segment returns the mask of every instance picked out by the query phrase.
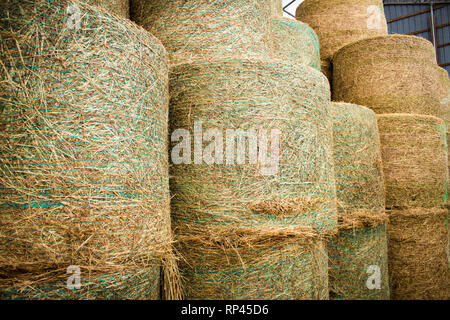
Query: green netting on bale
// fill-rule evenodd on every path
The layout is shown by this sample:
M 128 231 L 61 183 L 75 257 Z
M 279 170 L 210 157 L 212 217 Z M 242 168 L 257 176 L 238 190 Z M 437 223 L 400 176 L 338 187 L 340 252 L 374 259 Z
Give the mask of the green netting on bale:
M 320 49 L 319 40 L 316 34 L 308 25 L 289 18 L 280 17 L 272 18 L 273 57 L 278 59 L 289 60 L 296 64 L 307 65 L 319 70 L 321 69 L 320 56 Z
M 17 0 L 0 2 L 1 69 L 0 98 L 0 290 L 13 287 L 34 288 L 34 283 L 55 283 L 54 277 L 71 265 L 79 265 L 83 275 L 87 271 L 92 279 L 124 270 L 145 269 L 161 259 L 171 240 L 170 231 L 167 144 L 168 126 L 168 76 L 166 52 L 158 40 L 132 23 L 80 2 L 64 0 Z M 122 286 L 124 280 L 111 278 L 107 286 Z
M 334 237 L 328 243 L 330 299 L 335 299 L 356 300 L 354 299 L 368 300 L 389 299 L 389 285 L 387 243 L 386 228 L 384 224 L 376 227 L 364 229 L 341 231 Z M 370 279 L 371 276 L 377 277 L 378 270 L 380 278 L 379 289 Z
M 193 137 L 187 149 L 191 151 L 190 161 L 195 161 L 195 150 L 189 146 L 195 145 L 195 123 L 201 122 L 203 131 L 215 128 L 218 132 L 218 140 L 224 142 L 216 150 L 226 149 L 227 130 L 234 129 L 251 130 L 279 130 L 279 154 L 278 165 L 273 175 L 263 175 L 261 162 L 251 164 L 249 147 L 257 144 L 246 142 L 244 162 L 240 163 L 236 161 L 237 152 L 233 152 L 233 164 L 227 163 L 225 155 L 222 162 L 171 165 L 172 223 L 180 230 L 197 231 L 201 232 L 207 227 L 220 226 L 226 224 L 243 227 L 257 226 L 302 225 L 312 226 L 323 234 L 337 226 L 335 185 L 332 157 L 332 131 L 329 110 L 329 83 L 319 71 L 306 66 L 294 66 L 274 60 L 254 61 L 236 59 L 179 65 L 171 69 L 170 84 L 171 99 L 170 108 L 171 133 L 180 128 L 187 130 Z M 180 151 L 174 147 L 182 143 L 173 140 L 171 156 Z M 197 145 L 203 149 L 212 143 L 205 139 Z
M 68 288 L 67 283 L 68 274 L 61 277 L 60 281 L 51 284 L 41 283 L 37 283 L 29 286 L 25 286 L 18 288 L 5 288 L 0 290 L 0 299 L 8 299 L 21 300 L 25 299 L 42 300 L 119 300 L 127 299 L 134 300 L 156 300 L 160 299 L 160 266 L 155 266 L 147 269 L 133 270 L 128 270 L 107 275 L 84 278 L 83 274 L 81 274 L 80 280 L 80 288 Z
M 301 228 L 298 232 L 294 227 L 266 229 L 250 228 L 249 234 L 238 229 L 234 229 L 224 232 L 224 236 L 213 236 L 209 239 L 206 235 L 181 237 L 180 252 L 185 256 L 180 261 L 180 271 L 183 277 L 184 295 L 186 299 L 266 299 L 295 300 L 328 299 L 328 270 L 326 249 L 323 242 L 311 228 Z

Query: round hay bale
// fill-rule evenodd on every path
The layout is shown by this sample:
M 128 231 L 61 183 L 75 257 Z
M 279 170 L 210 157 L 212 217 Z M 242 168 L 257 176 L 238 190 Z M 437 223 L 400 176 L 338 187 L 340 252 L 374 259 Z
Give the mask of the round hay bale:
M 330 86 L 332 87 L 332 62 L 329 60 L 325 59 L 321 59 L 321 70 L 322 72 L 327 78 L 330 82 Z
M 332 0 L 328 1 L 316 0 L 305 0 L 297 7 L 296 14 L 297 19 L 310 25 L 318 35 L 321 47 L 321 58 L 329 63 L 335 52 L 345 45 L 357 40 L 380 35 L 387 35 L 387 27 L 382 0 Z
M 355 210 L 359 211 L 364 210 L 372 214 L 383 214 L 385 207 L 385 196 L 384 179 L 381 158 L 381 151 L 377 120 L 374 112 L 366 107 L 344 103 L 331 103 L 331 112 L 333 123 L 333 131 L 334 145 L 333 149 L 334 157 L 338 210 L 341 215 L 351 214 Z
M 28 297 L 55 297 L 69 276 L 66 269 L 70 266 L 79 266 L 83 286 L 79 298 L 109 295 L 120 298 L 132 288 L 126 288 L 135 275 L 147 273 L 160 265 L 171 239 L 170 228 L 167 145 L 168 127 L 168 69 L 165 49 L 157 39 L 132 23 L 89 5 L 71 0 L 16 0 L 0 2 L 0 55 L 2 60 L 0 91 L 0 206 L 2 210 L 0 225 L 0 288 L 1 293 L 19 291 Z M 138 296 L 147 299 L 155 296 L 150 289 L 156 280 L 146 276 Z M 115 274 L 119 275 L 102 282 L 106 291 L 89 293 L 90 284 Z M 67 10 L 75 5 L 79 8 L 79 16 L 68 15 Z M 62 299 L 69 293 L 61 291 Z
M 249 58 L 256 58 L 270 57 L 270 23 L 272 0 L 227 0 L 223 1 L 207 0 L 195 0 L 191 1 L 181 0 L 134 0 L 131 4 L 131 18 L 161 40 L 169 54 L 169 61 L 171 65 L 204 60 L 218 59 L 239 56 Z
M 296 64 L 307 65 L 320 71 L 321 66 L 320 61 L 320 48 L 319 41 L 316 34 L 308 25 L 289 18 L 280 17 L 272 18 L 273 58 L 282 59 L 286 61 L 291 61 Z
M 386 114 L 377 116 L 381 142 L 382 158 L 386 189 L 386 207 L 390 208 L 397 207 L 432 207 L 439 206 L 446 202 L 447 196 L 447 156 L 445 134 L 445 125 L 443 120 L 432 116 L 408 114 Z
M 332 154 L 332 131 L 329 113 L 329 88 L 327 80 L 318 70 L 305 66 L 294 66 L 278 60 L 249 60 L 235 59 L 179 65 L 171 69 L 170 80 L 170 121 L 171 133 L 179 129 L 185 132 L 182 139 L 172 136 L 172 164 L 179 154 L 187 155 L 171 166 L 172 220 L 174 226 L 201 232 L 206 228 L 229 224 L 239 227 L 295 224 L 311 226 L 321 232 L 328 232 L 336 227 L 336 200 Z M 264 154 L 273 161 L 263 163 Z M 266 140 L 271 140 L 271 147 L 264 146 Z M 198 150 L 191 150 L 191 144 Z M 214 138 L 206 138 L 213 133 Z
M 450 80 L 449 75 L 446 69 L 439 67 L 436 68 L 436 69 L 438 73 L 439 81 L 439 92 L 440 100 L 444 99 L 449 95 L 450 91 Z
M 386 228 L 385 223 L 377 225 L 374 222 L 372 227 L 353 228 L 340 226 L 338 234 L 329 241 L 327 246 L 329 258 L 329 277 L 330 299 L 335 300 L 388 300 L 390 295 L 389 285 L 387 243 Z M 366 220 L 371 221 L 368 215 Z
M 265 228 L 220 228 L 215 233 L 185 236 L 180 238 L 180 251 L 184 257 L 180 262 L 180 271 L 184 280 L 184 295 L 186 299 L 253 300 L 253 299 L 268 300 L 276 299 L 287 300 L 328 299 L 328 272 L 326 248 L 317 233 L 312 228 L 304 227 L 287 227 L 281 228 L 267 227 Z
M 283 16 L 283 9 L 282 0 L 270 0 L 271 6 L 271 8 L 272 16 Z
M 426 299 L 439 299 L 446 300 L 450 299 L 450 274 L 445 249 L 447 245 L 447 237 L 448 209 L 436 208 L 410 208 L 406 209 L 388 210 L 390 222 L 388 229 L 389 245 L 389 271 L 392 284 L 391 291 L 393 299 L 407 300 Z
M 435 51 L 433 45 L 428 41 L 420 37 L 403 35 L 390 35 L 357 41 L 344 47 L 337 52 L 333 59 L 333 100 L 342 101 L 368 106 L 378 114 L 393 113 L 412 113 L 438 116 L 440 106 L 439 93 L 439 80 L 435 70 L 436 66 Z
M 129 12 L 130 0 L 82 0 L 86 3 L 98 6 L 105 9 L 107 11 L 111 13 L 113 13 L 121 17 L 122 18 L 129 19 Z

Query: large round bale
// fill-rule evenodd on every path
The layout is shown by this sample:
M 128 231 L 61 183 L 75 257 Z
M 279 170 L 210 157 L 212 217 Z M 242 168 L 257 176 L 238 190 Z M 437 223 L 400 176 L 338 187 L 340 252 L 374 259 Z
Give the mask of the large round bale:
M 389 269 L 392 286 L 392 299 L 408 300 L 439 299 L 446 300 L 450 299 L 450 275 L 446 253 L 447 237 L 448 209 L 434 208 L 411 208 L 407 209 L 388 210 L 390 222 L 388 231 L 389 241 Z
M 0 96 L 0 290 L 2 298 L 62 298 L 81 299 L 112 298 L 123 299 L 131 297 L 145 299 L 156 298 L 155 290 L 159 291 L 159 266 L 170 242 L 170 229 L 167 144 L 168 128 L 168 69 L 165 49 L 157 39 L 132 23 L 81 2 L 61 0 L 16 0 L 0 2 L 1 69 Z M 70 291 L 65 286 L 70 276 L 80 277 L 82 289 Z M 67 10 L 76 4 L 81 15 L 67 15 Z M 136 283 L 136 292 L 129 287 L 130 283 Z
M 183 292 L 186 299 L 210 299 L 231 300 L 252 299 L 270 300 L 274 299 L 283 300 L 328 300 L 328 270 L 326 249 L 317 232 L 308 227 L 275 227 L 255 228 L 219 228 L 216 233 L 184 236 L 180 237 L 180 251 L 184 257 L 180 262 L 180 270 L 183 280 Z
M 168 52 L 170 65 L 203 60 L 217 59 L 238 56 L 249 58 L 270 56 L 270 25 L 271 9 L 273 0 L 227 0 L 223 1 L 209 0 L 195 0 L 191 1 L 181 0 L 132 0 L 131 5 L 131 18 L 161 40 Z
M 311 226 L 323 233 L 336 228 L 336 200 L 332 154 L 332 131 L 329 113 L 329 87 L 326 78 L 317 70 L 304 66 L 295 66 L 276 60 L 247 60 L 235 59 L 179 65 L 173 68 L 170 75 L 170 124 L 172 135 L 171 168 L 172 220 L 176 227 L 200 231 L 206 228 L 230 224 L 238 227 L 295 224 Z
M 387 35 L 387 25 L 384 13 L 382 0 L 333 0 L 329 1 L 315 0 L 305 0 L 297 7 L 296 14 L 297 19 L 310 25 L 318 35 L 321 46 L 321 57 L 325 62 L 324 64 L 329 65 L 334 53 L 342 47 L 354 41 L 370 37 L 381 35 Z
M 384 213 L 385 203 L 385 196 L 384 179 L 381 158 L 380 140 L 376 116 L 372 110 L 362 106 L 344 103 L 333 103 L 331 105 L 331 112 L 333 124 L 333 132 L 334 144 L 333 151 L 335 167 L 336 186 L 338 203 L 338 210 L 340 215 L 350 214 L 354 211 L 364 210 L 368 213 L 375 215 Z
M 443 120 L 432 116 L 408 114 L 386 114 L 377 116 L 380 134 L 382 157 L 386 188 L 386 207 L 433 207 L 442 205 L 447 200 L 447 156 L 445 134 L 445 125 Z
M 130 0 L 83 0 L 83 2 L 101 7 L 102 8 L 111 13 L 113 13 L 123 18 L 129 19 L 129 14 Z
M 271 6 L 272 17 L 273 16 L 282 16 L 283 14 L 283 9 L 282 0 L 270 0 Z
M 306 24 L 294 20 L 289 18 L 280 17 L 272 18 L 273 58 L 282 59 L 286 61 L 292 61 L 292 63 L 303 65 L 307 65 L 316 69 L 320 70 L 321 66 L 320 61 L 320 47 L 318 38 L 314 31 Z
M 439 80 L 435 70 L 436 66 L 435 51 L 433 45 L 428 41 L 420 37 L 403 35 L 391 35 L 361 40 L 350 44 L 339 50 L 333 58 L 333 99 L 337 101 L 343 101 L 368 106 L 378 114 L 393 113 L 411 113 L 431 115 L 438 115 L 440 106 L 439 93 Z
M 389 285 L 388 264 L 388 254 L 386 230 L 386 220 L 385 215 L 377 215 L 375 219 L 371 216 L 365 216 L 361 214 L 358 220 L 354 218 L 350 221 L 340 221 L 339 232 L 335 237 L 331 238 L 327 245 L 329 260 L 329 279 L 330 299 L 337 300 L 388 300 L 390 295 Z

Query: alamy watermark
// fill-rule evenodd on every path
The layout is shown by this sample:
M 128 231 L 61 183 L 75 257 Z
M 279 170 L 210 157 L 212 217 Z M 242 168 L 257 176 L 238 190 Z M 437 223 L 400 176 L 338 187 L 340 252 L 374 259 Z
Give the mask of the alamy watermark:
M 381 270 L 379 266 L 377 265 L 371 265 L 367 268 L 366 273 L 370 274 L 370 275 L 366 282 L 366 285 L 369 290 L 373 290 L 377 289 L 377 290 L 381 289 Z

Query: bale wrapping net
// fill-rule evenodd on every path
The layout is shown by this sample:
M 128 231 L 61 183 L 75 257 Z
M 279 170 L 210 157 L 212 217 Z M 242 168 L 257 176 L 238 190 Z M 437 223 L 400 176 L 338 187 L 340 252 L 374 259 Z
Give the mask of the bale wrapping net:
M 226 224 L 239 227 L 287 225 L 300 225 L 311 226 L 323 234 L 336 227 L 336 205 L 332 151 L 332 131 L 329 113 L 329 88 L 327 80 L 318 70 L 305 66 L 293 66 L 277 60 L 246 60 L 237 59 L 179 65 L 173 68 L 170 75 L 170 131 L 184 130 L 186 135 L 181 139 L 172 137 L 172 161 L 181 154 L 180 163 L 171 165 L 172 221 L 175 227 L 186 230 L 203 232 L 208 227 L 222 226 Z M 271 162 L 259 161 L 267 156 Z
M 368 106 L 378 114 L 393 113 L 412 113 L 438 116 L 440 107 L 439 92 L 437 89 L 439 85 L 439 80 L 435 70 L 436 66 L 435 50 L 431 42 L 420 37 L 403 35 L 390 35 L 361 40 L 350 44 L 339 50 L 333 58 L 333 100 L 342 101 Z
M 166 51 L 158 40 L 132 23 L 80 2 L 61 0 L 16 0 L 0 2 L 1 69 L 0 98 L 0 290 L 2 298 L 59 298 L 63 299 L 130 298 L 155 299 L 159 290 L 159 266 L 170 242 L 170 228 L 167 145 L 168 125 L 168 74 Z M 82 288 L 70 292 L 65 286 L 71 267 L 78 268 Z M 75 4 L 79 10 L 79 15 L 66 14 Z
M 223 1 L 209 0 L 194 0 L 190 1 L 182 0 L 132 0 L 131 5 L 131 18 L 161 40 L 169 54 L 169 62 L 173 64 L 238 56 L 249 58 L 254 57 L 268 57 L 270 53 L 270 23 L 272 0 L 227 0 Z
M 108 12 L 115 14 L 121 17 L 122 18 L 128 19 L 129 17 L 129 1 L 131 0 L 83 0 L 83 2 L 93 5 L 99 6 L 100 7 L 104 9 Z
M 447 199 L 447 151 L 445 133 L 445 125 L 443 120 L 432 116 L 408 114 L 386 114 L 377 116 L 380 134 L 383 166 L 386 189 L 386 207 L 435 207 L 443 205 Z
M 314 31 L 306 24 L 294 20 L 289 18 L 280 17 L 272 18 L 273 57 L 288 61 L 292 61 L 292 63 L 303 65 L 307 65 L 320 71 L 321 66 L 320 59 L 320 47 L 318 38 Z
M 316 231 L 309 227 L 286 227 L 280 228 L 265 227 L 261 228 L 223 228 L 213 234 L 189 235 L 180 238 L 180 249 L 186 260 L 180 260 L 180 271 L 184 280 L 184 295 L 186 299 L 216 299 L 227 300 L 236 299 L 293 300 L 328 299 L 327 258 L 326 250 Z
M 382 0 L 333 0 L 329 1 L 313 0 L 305 0 L 297 7 L 296 14 L 297 19 L 310 25 L 318 35 L 321 46 L 321 56 L 325 66 L 329 66 L 334 53 L 342 47 L 354 41 L 370 37 L 381 35 L 387 35 L 387 27 Z M 326 67 L 325 72 L 330 71 Z
M 446 300 L 450 299 L 450 275 L 447 257 L 445 250 L 447 242 L 448 209 L 436 208 L 409 208 L 403 209 L 388 210 L 390 221 L 388 232 L 389 240 L 389 269 L 392 285 L 392 298 L 401 300 L 430 299 L 439 299 Z

